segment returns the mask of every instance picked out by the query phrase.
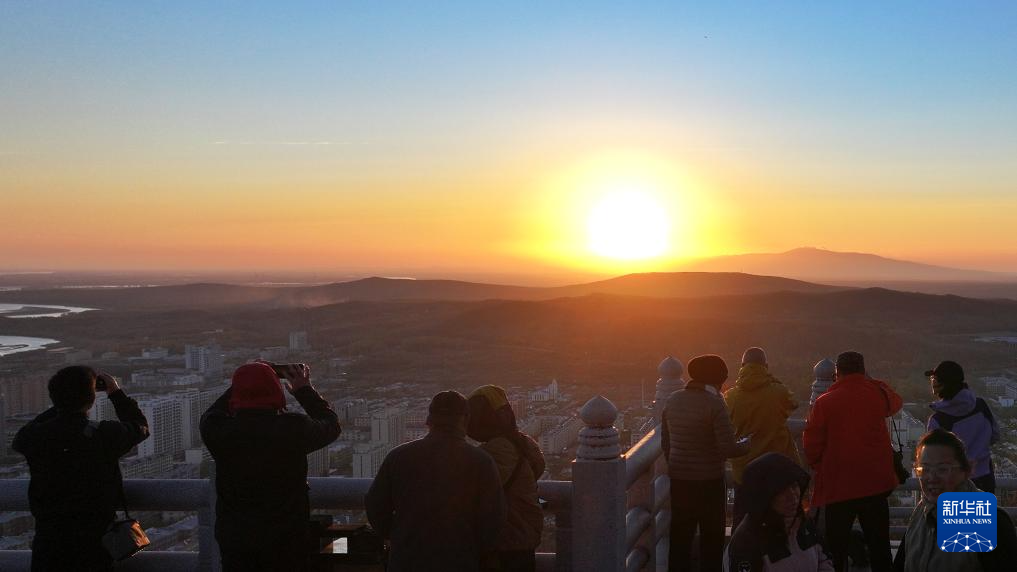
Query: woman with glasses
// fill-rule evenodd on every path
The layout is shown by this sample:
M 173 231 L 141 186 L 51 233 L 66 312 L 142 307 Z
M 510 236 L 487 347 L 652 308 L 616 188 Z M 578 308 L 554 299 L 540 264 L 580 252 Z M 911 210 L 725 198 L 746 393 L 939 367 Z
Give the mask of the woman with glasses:
M 1017 559 L 1017 532 L 1012 521 L 1005 510 L 997 510 L 997 546 L 992 552 L 968 553 L 944 552 L 937 546 L 937 501 L 940 493 L 961 492 L 980 492 L 971 481 L 972 465 L 967 455 L 964 444 L 955 434 L 941 429 L 935 429 L 922 437 L 916 450 L 915 470 L 920 482 L 922 498 L 912 515 L 907 531 L 896 554 L 894 564 L 896 572 L 998 572 L 1014 570 Z

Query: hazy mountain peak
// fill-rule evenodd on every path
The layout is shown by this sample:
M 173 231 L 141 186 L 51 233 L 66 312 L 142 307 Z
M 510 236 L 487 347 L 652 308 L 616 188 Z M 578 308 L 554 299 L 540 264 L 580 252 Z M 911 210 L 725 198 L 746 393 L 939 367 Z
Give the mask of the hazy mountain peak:
M 716 272 L 742 272 L 752 274 L 786 277 L 810 281 L 845 283 L 882 282 L 992 282 L 1017 281 L 1017 276 L 987 271 L 952 268 L 889 258 L 870 253 L 834 251 L 815 247 L 801 247 L 778 253 L 759 253 L 724 256 L 697 261 L 685 266 L 681 270 Z

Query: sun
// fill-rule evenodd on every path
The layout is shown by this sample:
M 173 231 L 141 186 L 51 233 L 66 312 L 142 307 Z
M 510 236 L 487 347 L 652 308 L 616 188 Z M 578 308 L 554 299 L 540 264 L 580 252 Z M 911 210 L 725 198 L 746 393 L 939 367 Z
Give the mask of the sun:
M 670 222 L 663 204 L 647 191 L 637 188 L 613 190 L 605 194 L 591 209 L 586 222 L 588 245 L 589 250 L 599 256 L 619 260 L 643 260 L 660 257 L 668 252 L 670 240 Z

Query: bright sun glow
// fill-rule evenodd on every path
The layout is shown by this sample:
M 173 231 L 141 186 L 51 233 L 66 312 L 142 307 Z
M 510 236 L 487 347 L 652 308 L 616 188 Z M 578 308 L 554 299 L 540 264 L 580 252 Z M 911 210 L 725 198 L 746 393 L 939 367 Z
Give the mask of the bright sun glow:
M 633 188 L 609 192 L 591 210 L 587 219 L 588 248 L 594 253 L 604 257 L 622 260 L 641 260 L 658 257 L 668 252 L 670 225 L 664 206 L 647 193 Z

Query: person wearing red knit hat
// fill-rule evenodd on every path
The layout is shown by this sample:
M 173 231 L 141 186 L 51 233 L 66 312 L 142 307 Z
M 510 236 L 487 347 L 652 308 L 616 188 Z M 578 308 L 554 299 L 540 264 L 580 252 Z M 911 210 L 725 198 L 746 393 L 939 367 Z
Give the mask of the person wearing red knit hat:
M 307 525 L 310 515 L 307 481 L 307 455 L 335 441 L 340 433 L 338 417 L 329 404 L 311 385 L 309 367 L 303 364 L 274 365 L 266 361 L 242 365 L 233 373 L 231 386 L 203 415 L 200 426 L 202 438 L 216 463 L 217 514 L 215 535 L 220 547 L 223 571 L 249 571 L 306 570 L 308 565 L 306 551 Z M 287 412 L 285 395 L 280 373 L 288 382 L 288 388 L 307 414 Z

